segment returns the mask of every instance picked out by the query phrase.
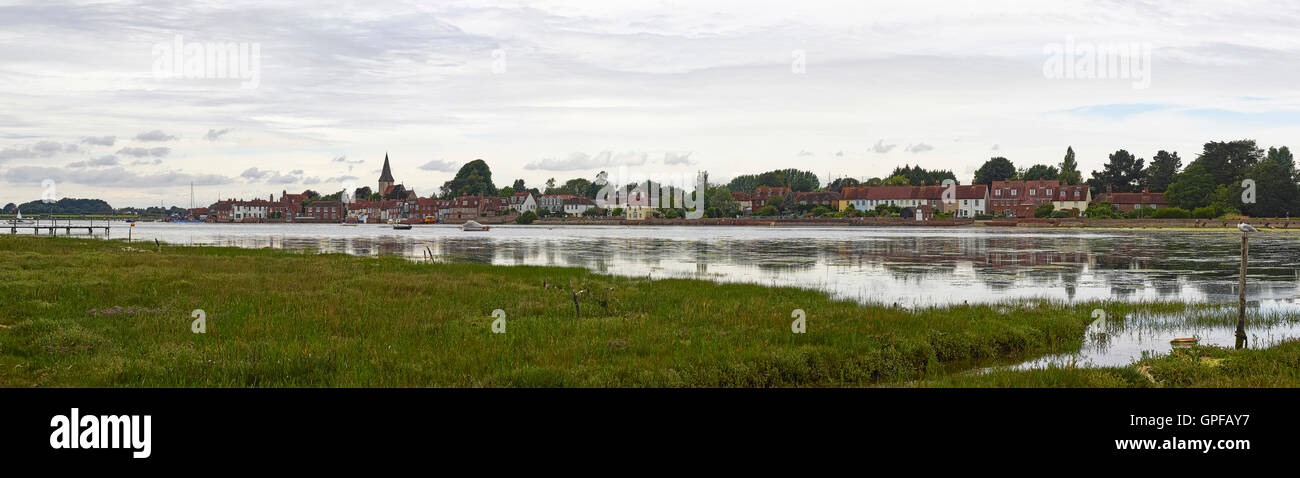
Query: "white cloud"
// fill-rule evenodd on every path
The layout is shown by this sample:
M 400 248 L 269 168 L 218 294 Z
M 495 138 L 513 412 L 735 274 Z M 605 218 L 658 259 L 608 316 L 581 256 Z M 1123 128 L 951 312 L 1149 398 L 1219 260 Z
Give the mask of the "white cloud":
M 430 161 L 420 166 L 419 169 L 428 171 L 449 172 L 457 171 L 459 167 L 455 162 L 443 160 L 430 160 Z
M 150 142 L 160 142 L 176 140 L 178 137 L 174 135 L 170 135 L 160 130 L 151 130 L 153 131 L 141 132 L 134 138 L 139 141 Z
M 593 156 L 582 152 L 575 152 L 562 159 L 552 158 L 547 158 L 529 163 L 523 167 L 528 170 L 566 171 L 579 170 L 585 170 L 623 166 L 637 166 L 644 165 L 648 159 L 648 154 L 643 152 L 627 152 L 615 154 L 609 151 L 603 151 Z M 669 160 L 666 155 L 665 161 Z

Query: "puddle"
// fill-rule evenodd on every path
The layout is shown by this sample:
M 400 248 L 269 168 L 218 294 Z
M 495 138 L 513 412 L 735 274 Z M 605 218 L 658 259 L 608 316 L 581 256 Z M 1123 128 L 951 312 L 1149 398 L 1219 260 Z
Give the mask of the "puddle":
M 1082 347 L 1078 353 L 1052 354 L 1007 367 L 1011 369 L 1036 369 L 1050 366 L 1103 367 L 1125 366 L 1148 355 L 1163 355 L 1172 351 L 1171 339 L 1194 337 L 1199 345 L 1234 347 L 1237 311 L 1236 304 L 1173 315 L 1131 314 L 1122 321 L 1109 322 L 1104 332 L 1096 322 L 1086 333 Z M 1300 301 L 1261 301 L 1248 304 L 1246 329 L 1249 348 L 1257 349 L 1266 348 L 1290 339 L 1300 338 Z

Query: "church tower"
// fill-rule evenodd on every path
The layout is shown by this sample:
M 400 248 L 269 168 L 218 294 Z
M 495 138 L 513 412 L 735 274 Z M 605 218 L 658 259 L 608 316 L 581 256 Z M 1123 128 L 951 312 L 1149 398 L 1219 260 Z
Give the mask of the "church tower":
M 391 173 L 388 156 L 386 152 L 381 174 L 378 180 L 378 188 L 377 193 L 383 195 L 387 194 L 389 189 L 394 185 L 394 179 Z

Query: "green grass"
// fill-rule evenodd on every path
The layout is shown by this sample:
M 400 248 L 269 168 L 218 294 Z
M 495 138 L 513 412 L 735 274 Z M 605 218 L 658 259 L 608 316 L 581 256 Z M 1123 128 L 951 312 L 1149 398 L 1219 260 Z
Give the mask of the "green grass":
M 1092 368 L 1058 367 L 1020 371 L 996 369 L 984 374 L 957 374 L 918 382 L 914 385 L 937 387 L 1132 387 L 1137 388 L 1160 387 L 1300 387 L 1300 341 L 1289 341 L 1266 349 L 1236 349 L 1205 346 L 1175 349 L 1168 354 L 1146 358 L 1126 367 Z
M 1166 313 L 1184 310 L 1183 304 L 1061 303 L 1038 301 L 909 310 L 837 300 L 812 290 L 690 280 L 651 280 L 594 274 L 582 269 L 417 263 L 390 256 L 374 258 L 274 250 L 172 246 L 85 239 L 0 235 L 0 386 L 213 387 L 602 386 L 859 386 L 932 382 L 975 367 L 1077 349 L 1094 308 L 1104 308 L 1112 318 L 1131 312 Z M 1108 373 L 1061 383 L 1119 387 L 1132 377 Z M 808 334 L 791 334 L 792 309 L 806 310 Z M 207 334 L 191 334 L 191 310 L 206 311 Z M 493 308 L 507 313 L 507 333 L 491 334 Z M 582 318 L 575 318 L 569 281 L 581 290 Z M 137 309 L 132 313 L 99 313 L 115 306 Z

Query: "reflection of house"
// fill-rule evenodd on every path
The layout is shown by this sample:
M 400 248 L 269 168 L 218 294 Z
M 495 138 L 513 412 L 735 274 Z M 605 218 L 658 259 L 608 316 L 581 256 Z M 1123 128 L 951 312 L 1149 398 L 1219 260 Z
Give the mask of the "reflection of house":
M 1112 204 L 1121 211 L 1128 212 L 1140 207 L 1149 208 L 1165 208 L 1169 206 L 1163 197 L 1163 193 L 1140 192 L 1136 193 L 1117 193 L 1109 192 L 1109 186 L 1108 191 L 1099 195 L 1096 200 L 1099 202 L 1108 202 Z

